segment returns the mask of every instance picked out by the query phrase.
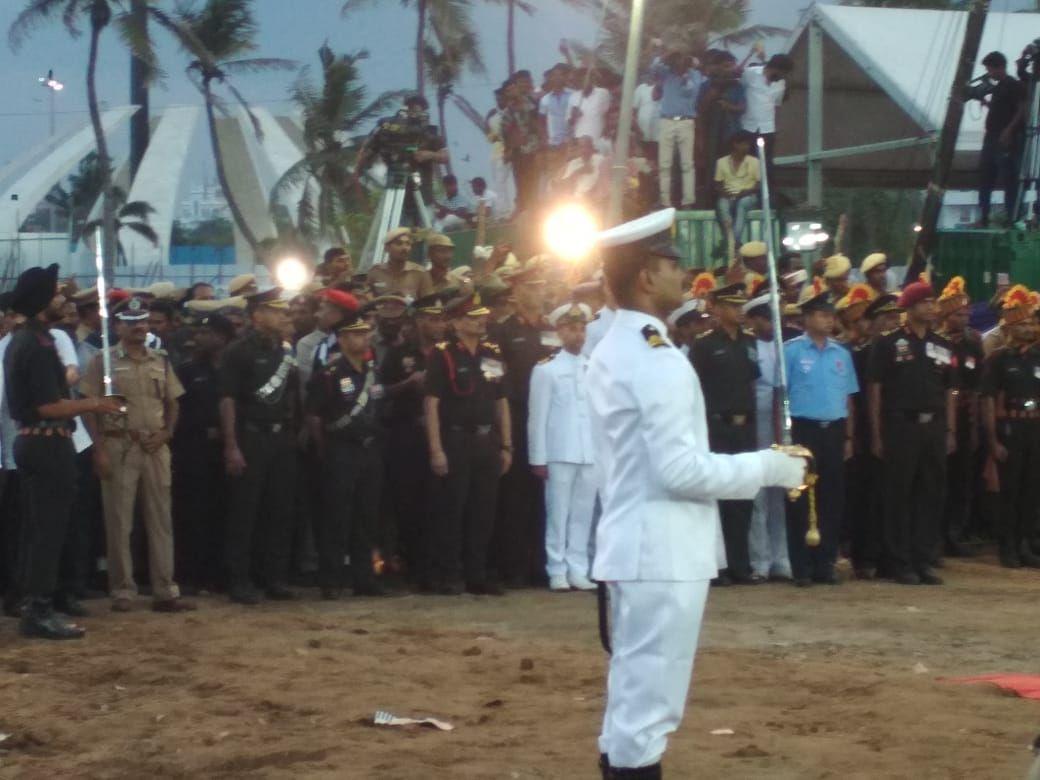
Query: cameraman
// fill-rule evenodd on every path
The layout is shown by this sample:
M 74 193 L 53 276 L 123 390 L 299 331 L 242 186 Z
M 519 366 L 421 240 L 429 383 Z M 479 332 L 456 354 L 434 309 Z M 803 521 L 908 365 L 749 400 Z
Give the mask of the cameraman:
M 1006 56 L 994 50 L 981 61 L 987 72 L 984 82 L 970 86 L 967 93 L 968 98 L 978 100 L 988 106 L 983 143 L 980 155 L 979 206 L 981 211 L 978 227 L 988 227 L 991 207 L 991 193 L 998 179 L 1003 174 L 1005 193 L 1005 206 L 1009 225 L 1015 221 L 1020 160 L 1024 141 L 1023 124 L 1025 109 L 1025 89 L 1022 82 L 1008 74 Z
M 359 154 L 355 174 L 355 182 L 378 156 L 387 166 L 387 187 L 399 187 L 404 179 L 407 194 L 402 224 L 419 225 L 428 222 L 428 215 L 418 215 L 414 195 L 416 185 L 410 173 L 419 173 L 419 190 L 428 209 L 433 201 L 433 182 L 437 165 L 447 163 L 449 156 L 445 143 L 436 126 L 429 124 L 429 104 L 422 95 L 412 95 L 405 99 L 404 107 L 395 116 L 381 119 L 364 144 Z
M 699 70 L 695 69 L 696 62 L 693 57 L 677 49 L 672 50 L 662 56 L 663 46 L 660 40 L 655 39 L 653 43 L 655 56 L 651 66 L 651 72 L 661 88 L 661 117 L 659 122 L 658 155 L 661 199 L 662 206 L 671 204 L 672 180 L 672 166 L 674 151 L 678 147 L 682 177 L 682 209 L 692 209 L 695 199 L 694 151 L 695 121 L 697 114 L 696 100 L 705 79 Z

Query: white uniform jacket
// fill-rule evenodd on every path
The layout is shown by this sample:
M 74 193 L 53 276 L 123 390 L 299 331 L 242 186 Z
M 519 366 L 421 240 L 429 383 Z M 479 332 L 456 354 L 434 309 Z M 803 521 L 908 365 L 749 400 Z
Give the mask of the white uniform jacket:
M 590 464 L 594 463 L 586 381 L 588 359 L 583 355 L 574 355 L 561 349 L 553 356 L 535 366 L 531 376 L 528 421 L 528 444 L 530 465 L 542 466 L 552 462 L 578 464 Z
M 603 510 L 597 528 L 593 579 L 605 581 L 692 581 L 713 578 L 717 573 L 717 539 L 719 520 L 717 499 L 752 499 L 764 483 L 766 465 L 760 452 L 721 456 L 710 453 L 703 392 L 691 364 L 666 336 L 667 329 L 659 319 L 641 312 L 619 309 L 608 331 L 591 358 L 587 381 L 596 459 L 602 471 L 601 498 Z
M 613 321 L 616 311 L 605 306 L 596 313 L 593 320 L 588 323 L 586 330 L 586 340 L 582 352 L 586 356 L 590 356 L 595 348 L 605 335 Z

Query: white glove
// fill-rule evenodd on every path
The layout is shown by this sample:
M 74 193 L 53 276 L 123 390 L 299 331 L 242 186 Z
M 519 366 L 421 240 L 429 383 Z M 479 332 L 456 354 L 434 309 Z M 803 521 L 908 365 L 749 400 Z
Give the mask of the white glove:
M 764 450 L 759 453 L 762 457 L 765 486 L 775 486 L 789 489 L 801 487 L 805 483 L 808 465 L 805 458 L 789 455 L 785 453 L 773 450 Z

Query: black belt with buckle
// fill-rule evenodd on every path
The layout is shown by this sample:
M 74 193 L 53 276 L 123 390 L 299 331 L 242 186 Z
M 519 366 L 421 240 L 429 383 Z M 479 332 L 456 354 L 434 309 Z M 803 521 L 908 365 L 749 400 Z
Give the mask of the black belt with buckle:
M 256 433 L 278 434 L 287 428 L 287 424 L 279 422 L 269 422 L 243 421 L 242 425 L 245 430 Z
M 818 420 L 809 418 L 797 417 L 793 417 L 792 422 L 821 428 L 825 430 L 835 426 L 842 425 L 847 421 L 844 417 L 836 420 Z
M 898 416 L 903 418 L 908 422 L 920 424 L 927 424 L 932 422 L 939 417 L 939 412 L 930 412 L 911 410 L 903 410 L 894 413 Z
M 493 427 L 492 425 L 475 425 L 471 426 L 455 425 L 449 425 L 449 429 L 454 432 L 470 433 L 473 434 L 483 436 L 490 434 Z
M 751 418 L 752 415 L 740 413 L 717 413 L 709 415 L 710 420 L 716 422 L 724 422 L 731 425 L 739 427 L 746 425 Z

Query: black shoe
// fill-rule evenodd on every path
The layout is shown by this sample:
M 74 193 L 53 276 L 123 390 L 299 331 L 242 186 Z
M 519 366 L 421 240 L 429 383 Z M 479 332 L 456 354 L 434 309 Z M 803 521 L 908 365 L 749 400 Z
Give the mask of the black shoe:
M 810 587 L 814 584 L 811 578 L 805 577 L 799 577 L 793 579 L 793 584 L 797 587 L 803 588 Z
M 599 763 L 599 767 L 601 772 L 602 780 L 610 780 L 610 769 L 608 756 L 605 754 L 600 754 Z
M 386 589 L 380 584 L 374 581 L 360 584 L 355 584 L 353 588 L 353 594 L 357 597 L 379 597 L 388 595 Z
M 232 602 L 244 605 L 257 605 L 262 601 L 260 593 L 254 588 L 250 586 L 241 586 L 239 587 L 232 587 L 229 591 L 229 597 Z
M 974 557 L 975 553 L 974 549 L 960 541 L 955 539 L 948 539 L 946 543 L 946 555 L 949 557 L 958 557 L 963 558 Z
M 727 573 L 720 573 L 717 577 L 711 580 L 711 586 L 716 587 L 728 587 L 732 585 L 733 581 Z
M 1002 567 L 1016 569 L 1022 567 L 1022 562 L 1016 550 L 1008 549 L 1002 547 L 999 553 L 999 559 Z
M 3 600 L 3 606 L 2 610 L 4 615 L 8 617 L 17 618 L 22 617 L 23 612 L 21 600 L 15 594 L 8 594 Z
M 331 601 L 339 600 L 344 596 L 341 588 L 323 587 L 321 590 L 321 596 L 322 600 Z
M 1025 541 L 1020 545 L 1019 552 L 1019 559 L 1023 566 L 1034 568 L 1040 568 L 1040 557 L 1033 552 L 1029 543 Z
M 875 579 L 877 575 L 876 569 L 868 567 L 862 567 L 854 570 L 854 575 L 856 579 L 869 581 Z
M 931 568 L 925 568 L 919 572 L 919 579 L 921 584 L 926 585 L 942 585 L 944 581 Z
M 907 571 L 897 573 L 893 576 L 893 580 L 897 583 L 903 585 L 918 585 L 922 583 L 919 577 L 916 573 Z
M 491 582 L 473 583 L 467 584 L 466 591 L 471 594 L 476 595 L 501 596 L 505 595 L 505 590 L 499 584 Z
M 834 569 L 829 571 L 820 573 L 816 575 L 812 578 L 815 583 L 831 585 L 837 585 L 841 583 Z
M 281 584 L 276 584 L 268 587 L 265 592 L 268 599 L 276 601 L 291 601 L 297 598 L 296 593 L 286 586 Z
M 64 640 L 79 639 L 86 635 L 85 629 L 67 621 L 48 608 L 44 609 L 30 606 L 25 608 L 19 627 L 21 635 L 28 638 L 39 638 L 51 640 Z
M 612 780 L 662 780 L 662 767 L 660 762 L 651 766 L 636 768 L 611 768 L 609 776 Z
M 452 582 L 448 583 L 442 583 L 436 587 L 436 591 L 439 595 L 454 596 L 461 595 L 465 590 L 464 586 L 458 582 Z
M 70 617 L 89 617 L 90 613 L 80 602 L 78 599 L 71 595 L 66 595 L 58 597 L 54 601 L 54 609 L 58 612 Z

